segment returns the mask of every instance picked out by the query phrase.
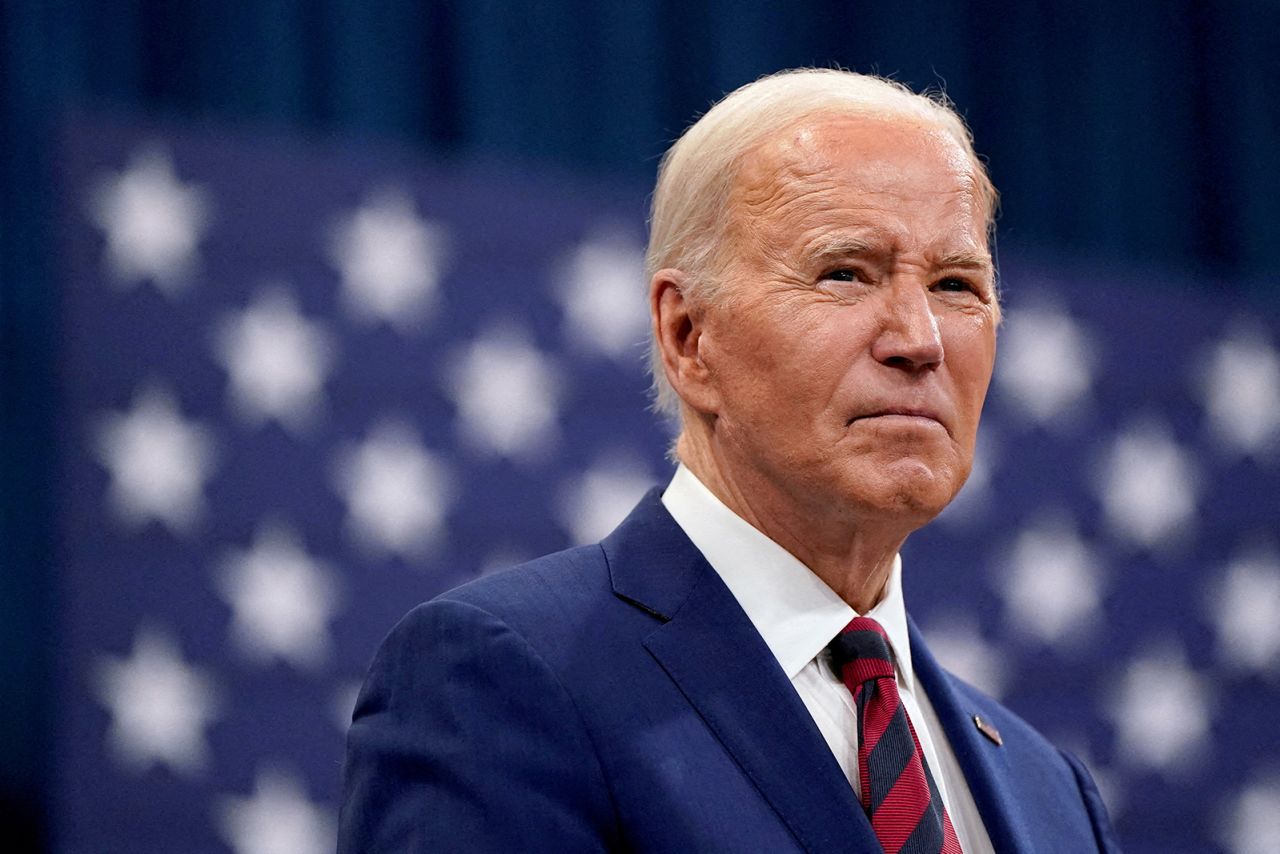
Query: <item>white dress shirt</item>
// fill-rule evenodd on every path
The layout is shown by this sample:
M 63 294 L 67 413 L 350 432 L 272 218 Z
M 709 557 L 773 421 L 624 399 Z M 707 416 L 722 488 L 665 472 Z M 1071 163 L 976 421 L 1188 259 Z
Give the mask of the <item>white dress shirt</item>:
M 858 614 L 826 584 L 793 555 L 727 508 L 687 467 L 680 465 L 662 497 L 663 504 L 725 583 L 764 640 L 802 700 L 856 793 L 859 788 L 856 711 L 851 694 L 829 667 L 828 643 Z M 965 854 L 995 854 L 956 758 L 922 686 L 915 683 L 901 583 L 901 561 L 897 555 L 881 599 L 866 615 L 885 628 L 894 657 L 899 692 Z

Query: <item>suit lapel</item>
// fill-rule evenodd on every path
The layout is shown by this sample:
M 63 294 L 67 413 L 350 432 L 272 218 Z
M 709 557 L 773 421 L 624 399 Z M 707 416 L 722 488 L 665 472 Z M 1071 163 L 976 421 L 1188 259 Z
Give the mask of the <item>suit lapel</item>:
M 952 687 L 951 678 L 934 659 L 915 623 L 909 619 L 910 640 L 913 668 L 933 707 L 964 775 L 994 849 L 999 852 L 1031 852 L 1035 849 L 1025 831 L 1026 823 L 1018 805 L 1024 804 L 1029 793 L 1012 791 L 1011 783 L 1013 776 L 1008 765 L 1008 751 L 981 734 L 973 719 L 981 710 L 966 703 Z
M 849 784 L 784 672 L 727 587 L 662 507 L 655 490 L 604 544 L 616 594 L 663 621 L 644 641 L 646 647 L 805 849 L 816 852 L 876 850 L 877 842 Z

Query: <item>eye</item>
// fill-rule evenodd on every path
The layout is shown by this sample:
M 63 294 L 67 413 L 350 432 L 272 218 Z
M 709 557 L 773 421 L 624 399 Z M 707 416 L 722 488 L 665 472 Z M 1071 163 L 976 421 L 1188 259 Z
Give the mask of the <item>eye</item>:
M 843 282 L 854 282 L 863 279 L 858 271 L 848 268 L 837 268 L 822 275 L 822 280 L 827 280 Z
M 977 293 L 977 289 L 974 284 L 962 278 L 954 277 L 947 277 L 938 281 L 933 287 L 934 290 L 946 292 L 965 292 L 965 291 Z

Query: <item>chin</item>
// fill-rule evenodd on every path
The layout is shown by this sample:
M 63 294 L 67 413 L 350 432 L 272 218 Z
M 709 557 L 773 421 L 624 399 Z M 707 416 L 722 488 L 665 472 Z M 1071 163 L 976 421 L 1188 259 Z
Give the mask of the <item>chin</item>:
M 886 514 L 916 517 L 926 522 L 939 514 L 953 499 L 963 484 L 965 478 L 956 476 L 956 472 L 948 467 L 931 466 L 917 459 L 900 459 L 877 469 L 862 481 L 860 503 Z

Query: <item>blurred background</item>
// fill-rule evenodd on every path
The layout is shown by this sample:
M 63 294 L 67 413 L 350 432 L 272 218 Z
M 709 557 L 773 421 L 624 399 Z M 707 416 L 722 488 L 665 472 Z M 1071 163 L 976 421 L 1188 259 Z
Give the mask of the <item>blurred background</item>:
M 411 605 L 480 573 L 606 533 L 642 491 L 669 478 L 665 429 L 646 411 L 642 258 L 645 206 L 659 155 L 691 120 L 725 92 L 781 67 L 838 65 L 946 91 L 969 122 L 1003 199 L 998 245 L 1008 314 L 977 467 L 960 500 L 905 548 L 909 606 L 944 662 L 1002 699 L 1092 767 L 1129 852 L 1280 852 L 1280 392 L 1279 169 L 1280 7 L 1270 2 L 719 2 L 261 0 L 253 3 L 7 1 L 0 5 L 0 650 L 0 815 L 9 851 L 330 851 L 340 786 L 343 722 L 377 641 Z

